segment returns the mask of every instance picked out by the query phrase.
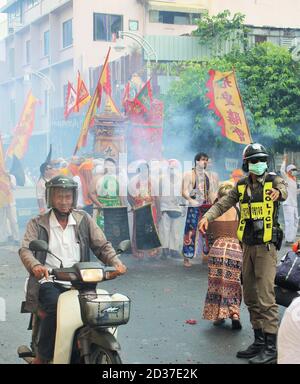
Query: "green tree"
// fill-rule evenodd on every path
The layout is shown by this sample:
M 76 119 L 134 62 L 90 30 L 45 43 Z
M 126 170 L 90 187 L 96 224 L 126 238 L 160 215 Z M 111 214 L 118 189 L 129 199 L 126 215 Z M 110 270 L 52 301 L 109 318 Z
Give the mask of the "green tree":
M 300 143 L 300 64 L 292 60 L 291 55 L 286 49 L 269 43 L 263 43 L 243 52 L 236 50 L 220 58 L 214 58 L 205 63 L 186 63 L 179 75 L 179 79 L 173 83 L 166 98 L 167 122 L 166 128 L 169 135 L 179 135 L 187 131 L 175 122 L 178 116 L 182 117 L 185 112 L 189 117 L 190 123 L 187 128 L 194 144 L 200 143 L 216 147 L 227 145 L 229 149 L 235 146 L 226 139 L 220 136 L 220 129 L 217 124 L 218 119 L 213 112 L 208 109 L 208 104 L 206 83 L 208 79 L 208 72 L 211 68 L 222 71 L 235 70 L 253 140 L 261 141 L 268 145 L 272 145 L 275 149 L 296 148 Z
M 204 13 L 198 21 L 196 30 L 192 32 L 192 36 L 199 36 L 199 44 L 205 45 L 211 48 L 211 54 L 214 56 L 222 55 L 225 49 L 225 44 L 230 42 L 231 49 L 247 49 L 248 45 L 248 29 L 244 24 L 245 15 L 238 13 L 234 14 L 232 18 L 229 10 L 225 10 L 222 12 L 213 16 L 209 16 L 208 12 Z

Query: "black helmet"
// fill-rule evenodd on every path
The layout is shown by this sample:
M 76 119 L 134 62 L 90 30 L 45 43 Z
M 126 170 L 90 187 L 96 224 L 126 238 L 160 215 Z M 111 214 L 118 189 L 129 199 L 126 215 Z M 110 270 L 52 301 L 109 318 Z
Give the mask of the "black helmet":
M 65 176 L 55 176 L 47 182 L 45 183 L 46 189 L 46 200 L 48 208 L 53 208 L 52 199 L 52 190 L 55 188 L 60 188 L 73 191 L 73 199 L 72 208 L 76 208 L 77 204 L 78 190 L 78 184 L 72 178 Z
M 258 143 L 253 143 L 246 146 L 243 152 L 243 160 L 246 160 L 255 157 L 267 157 L 269 156 L 264 146 Z
M 268 158 L 269 156 L 264 146 L 258 143 L 253 143 L 246 146 L 243 152 L 243 163 L 242 168 L 244 172 L 248 172 L 248 160 L 252 158 L 257 158 L 261 157 Z

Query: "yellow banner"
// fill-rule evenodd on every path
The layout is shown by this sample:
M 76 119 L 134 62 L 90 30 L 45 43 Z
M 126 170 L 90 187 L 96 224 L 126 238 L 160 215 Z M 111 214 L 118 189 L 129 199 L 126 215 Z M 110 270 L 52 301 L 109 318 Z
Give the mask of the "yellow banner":
M 27 150 L 28 144 L 29 139 L 32 133 L 34 125 L 35 113 L 35 106 L 38 101 L 30 91 L 27 98 L 27 99 L 18 124 L 15 129 L 12 141 L 7 151 L 7 156 L 11 157 L 14 155 L 20 159 L 22 158 Z
M 214 110 L 217 115 L 220 119 L 219 125 L 222 127 L 222 135 L 235 142 L 242 144 L 250 144 L 252 141 L 251 135 L 248 127 L 241 98 L 235 76 L 234 71 L 227 72 L 223 72 L 211 70 L 210 72 L 210 78 L 207 84 L 209 91 L 207 95 L 210 99 L 211 102 L 209 108 Z

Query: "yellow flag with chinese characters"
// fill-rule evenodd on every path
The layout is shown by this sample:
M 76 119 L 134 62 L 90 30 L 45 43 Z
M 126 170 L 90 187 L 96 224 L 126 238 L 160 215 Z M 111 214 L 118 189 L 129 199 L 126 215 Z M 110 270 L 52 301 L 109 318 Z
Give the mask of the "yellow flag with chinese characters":
M 23 157 L 26 152 L 28 147 L 28 143 L 33 131 L 35 119 L 35 110 L 36 104 L 40 101 L 34 97 L 31 91 L 30 91 L 27 97 L 20 119 L 14 131 L 13 138 L 7 151 L 7 156 L 12 157 L 14 155 L 19 159 L 23 158 Z
M 207 96 L 210 100 L 209 108 L 213 110 L 220 119 L 218 124 L 221 128 L 222 135 L 235 142 L 242 144 L 250 144 L 252 140 L 245 115 L 242 101 L 235 76 L 234 71 L 222 72 L 214 70 L 210 70 L 209 73 L 210 77 L 207 83 L 208 92 Z

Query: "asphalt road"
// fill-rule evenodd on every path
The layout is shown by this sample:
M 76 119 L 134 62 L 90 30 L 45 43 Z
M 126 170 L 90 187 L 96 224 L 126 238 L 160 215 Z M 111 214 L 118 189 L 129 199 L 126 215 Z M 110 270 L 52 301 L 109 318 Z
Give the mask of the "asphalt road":
M 121 356 L 124 363 L 138 364 L 142 363 L 151 364 L 159 363 L 172 364 L 207 364 L 211 363 L 242 364 L 248 362 L 235 358 L 236 351 L 249 345 L 252 341 L 252 332 L 246 307 L 242 303 L 241 312 L 241 318 L 243 329 L 239 331 L 232 331 L 228 320 L 224 326 L 216 327 L 209 322 L 201 319 L 207 286 L 207 267 L 199 259 L 195 259 L 193 267 L 189 269 L 183 267 L 182 260 L 137 261 L 133 259 L 131 255 L 123 255 L 123 261 L 128 265 L 128 273 L 120 278 L 101 284 L 101 288 L 114 292 L 119 292 L 131 297 L 131 316 L 128 324 L 120 326 L 118 337 L 122 347 Z M 19 259 L 16 246 L 0 247 L 0 298 L 4 298 L 6 303 L 6 321 L 0 322 L 0 363 L 24 363 L 17 356 L 17 347 L 22 344 L 29 344 L 30 338 L 30 332 L 26 330 L 30 315 L 20 313 L 20 305 L 24 297 L 23 291 L 26 272 Z M 187 319 L 196 319 L 198 324 L 192 325 L 186 324 Z M 278 256 L 282 255 L 289 249 L 283 247 Z M 284 310 L 280 307 L 281 316 Z

